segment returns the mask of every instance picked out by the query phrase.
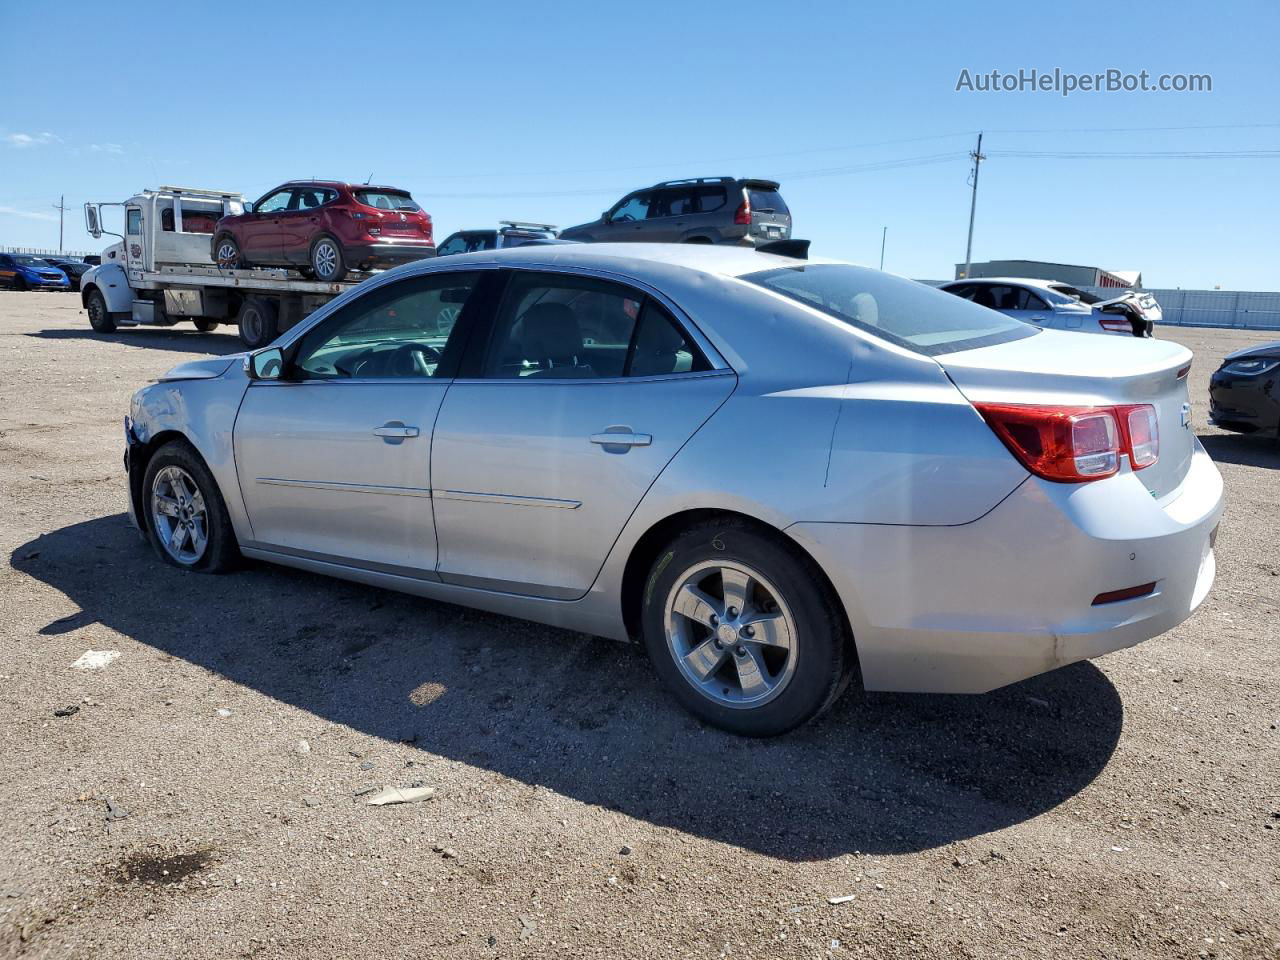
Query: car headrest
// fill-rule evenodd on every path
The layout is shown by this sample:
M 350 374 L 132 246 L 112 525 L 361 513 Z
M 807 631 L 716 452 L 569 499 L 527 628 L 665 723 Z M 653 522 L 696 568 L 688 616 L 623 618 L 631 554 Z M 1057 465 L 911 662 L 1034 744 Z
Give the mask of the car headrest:
M 564 304 L 554 303 L 536 304 L 522 315 L 524 349 L 527 359 L 563 361 L 572 359 L 582 351 L 583 341 L 579 323 L 573 310 Z

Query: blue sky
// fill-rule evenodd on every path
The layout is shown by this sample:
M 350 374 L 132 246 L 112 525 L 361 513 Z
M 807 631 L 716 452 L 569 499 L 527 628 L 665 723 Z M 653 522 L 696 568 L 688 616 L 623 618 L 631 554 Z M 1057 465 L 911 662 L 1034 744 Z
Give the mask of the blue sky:
M 725 174 L 780 178 L 800 236 L 814 240 L 815 252 L 876 265 L 883 226 L 888 226 L 886 269 L 918 278 L 946 278 L 964 255 L 969 202 L 967 158 L 976 130 L 986 130 L 973 259 L 1030 258 L 1141 270 L 1148 285 L 1280 290 L 1280 3 L 980 3 L 506 2 L 475 4 L 223 3 L 135 3 L 6 4 L 0 44 L 0 244 L 57 246 L 57 196 L 66 194 L 68 248 L 97 249 L 81 228 L 83 200 L 122 200 L 145 186 L 172 183 L 240 190 L 252 199 L 286 178 L 317 176 L 407 186 L 435 219 L 437 236 L 509 218 L 573 224 L 592 218 L 627 190 L 666 178 Z M 1210 74 L 1212 93 L 955 92 L 964 68 L 972 72 L 1042 70 Z M 1001 151 L 1042 153 L 1272 151 L 1267 157 L 1183 159 L 1001 156 Z

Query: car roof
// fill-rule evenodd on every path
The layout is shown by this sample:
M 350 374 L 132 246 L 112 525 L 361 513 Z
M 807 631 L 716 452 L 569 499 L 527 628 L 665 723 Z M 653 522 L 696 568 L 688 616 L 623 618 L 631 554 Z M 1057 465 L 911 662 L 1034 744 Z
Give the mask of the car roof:
M 299 186 L 321 186 L 344 187 L 354 190 L 388 191 L 400 193 L 410 193 L 406 189 L 392 186 L 369 184 L 355 184 L 343 181 L 314 179 L 302 179 L 288 181 L 279 185 L 276 189 Z
M 456 264 L 471 262 L 492 262 L 511 266 L 540 264 L 601 269 L 642 276 L 664 266 L 730 277 L 737 277 L 773 268 L 801 266 L 807 264 L 841 262 L 821 259 L 801 260 L 757 251 L 751 248 L 724 245 L 663 243 L 565 243 L 526 245 L 452 256 L 446 259 Z M 435 261 L 429 259 L 418 263 L 430 264 Z

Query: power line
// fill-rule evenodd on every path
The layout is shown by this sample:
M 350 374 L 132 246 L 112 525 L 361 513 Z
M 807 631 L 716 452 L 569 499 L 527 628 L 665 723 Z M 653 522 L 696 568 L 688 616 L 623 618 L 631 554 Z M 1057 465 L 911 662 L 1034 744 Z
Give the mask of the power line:
M 1009 158 L 1053 159 L 1176 159 L 1199 160 L 1226 159 L 1280 159 L 1280 150 L 1199 151 L 1038 151 L 1002 150 L 991 152 L 990 156 Z

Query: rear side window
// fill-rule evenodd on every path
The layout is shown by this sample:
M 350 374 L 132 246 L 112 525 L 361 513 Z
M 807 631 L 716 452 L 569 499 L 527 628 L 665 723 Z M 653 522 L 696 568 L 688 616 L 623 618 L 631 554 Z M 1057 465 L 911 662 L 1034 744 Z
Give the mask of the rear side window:
M 485 378 L 578 380 L 635 376 L 656 376 L 708 370 L 709 365 L 668 313 L 645 294 L 623 285 L 593 278 L 556 274 L 516 273 L 503 300 L 485 366 Z
M 727 202 L 727 190 L 722 186 L 705 186 L 697 188 L 697 193 L 698 212 L 704 213 L 713 212 L 724 207 Z
M 357 200 L 364 205 L 380 209 L 404 212 L 419 212 L 421 208 L 407 192 L 379 190 L 356 190 L 355 195 Z
M 660 191 L 656 194 L 648 212 L 648 219 L 673 216 L 683 216 L 695 212 L 695 199 L 693 191 L 687 187 Z
M 847 264 L 812 264 L 751 273 L 742 278 L 842 321 L 885 340 L 924 355 L 932 356 L 1020 339 L 1038 334 L 1037 328 L 923 284 Z
M 767 189 L 755 187 L 749 187 L 748 194 L 751 207 L 754 213 L 768 213 L 784 215 L 789 215 L 789 210 L 780 193 L 775 189 Z

